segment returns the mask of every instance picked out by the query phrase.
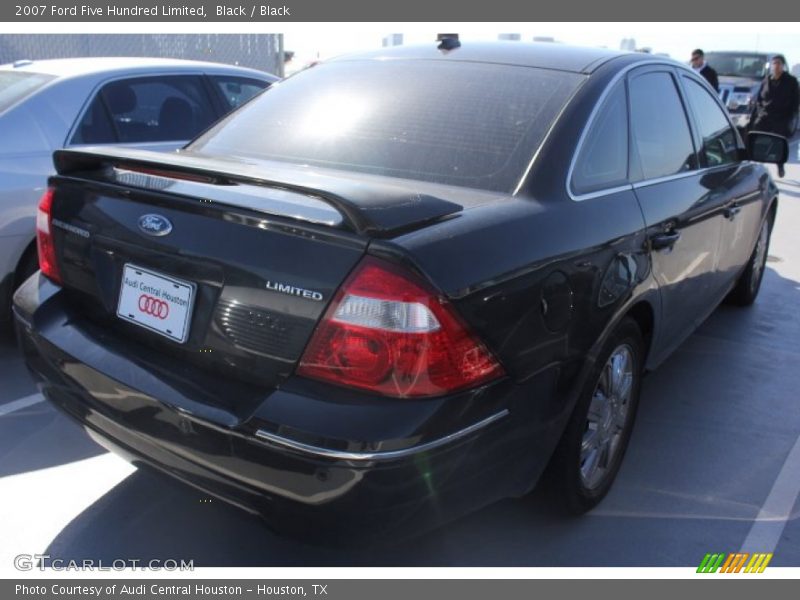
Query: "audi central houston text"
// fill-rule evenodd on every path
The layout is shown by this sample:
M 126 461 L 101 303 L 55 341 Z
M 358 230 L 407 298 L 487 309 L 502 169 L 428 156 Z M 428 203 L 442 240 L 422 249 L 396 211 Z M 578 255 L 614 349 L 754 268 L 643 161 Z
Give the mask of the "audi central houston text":
M 546 472 L 564 507 L 579 513 L 593 508 L 607 494 L 620 466 L 634 424 L 643 372 L 656 367 L 723 301 L 752 305 L 760 289 L 779 193 L 762 163 L 786 160 L 787 143 L 779 136 L 751 131 L 745 145 L 713 89 L 693 71 L 666 58 L 552 44 L 462 44 L 448 39 L 437 47 L 402 47 L 333 59 L 276 84 L 172 155 L 133 149 L 83 148 L 55 152 L 56 173 L 42 197 L 37 218 L 40 269 L 15 294 L 14 310 L 21 346 L 45 396 L 103 445 L 142 467 L 156 469 L 262 516 L 277 531 L 342 540 L 379 536 L 407 536 L 506 497 L 526 495 Z

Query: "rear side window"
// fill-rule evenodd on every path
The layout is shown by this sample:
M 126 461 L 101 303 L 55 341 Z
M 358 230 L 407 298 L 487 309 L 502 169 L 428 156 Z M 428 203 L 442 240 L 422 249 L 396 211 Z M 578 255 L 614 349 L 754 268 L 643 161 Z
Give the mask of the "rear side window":
M 210 78 L 218 88 L 224 99 L 226 104 L 226 112 L 237 108 L 265 89 L 269 84 L 263 81 L 239 77 L 223 76 L 214 75 Z
M 28 97 L 48 82 L 55 78 L 54 76 L 28 72 L 0 71 L 0 113 Z
M 194 76 L 163 76 L 114 81 L 103 86 L 90 105 L 74 134 L 72 144 L 101 143 L 138 143 L 164 141 L 183 141 L 191 139 L 215 120 L 215 115 L 201 78 Z
M 211 154 L 244 156 L 506 192 L 514 190 L 553 121 L 584 77 L 577 74 L 515 66 L 435 60 L 406 61 L 402 60 L 346 60 L 316 65 L 272 87 L 198 139 L 189 148 Z
M 624 85 L 618 85 L 605 100 L 595 119 L 578 155 L 573 173 L 572 186 L 573 192 L 580 194 L 606 189 L 626 183 L 628 176 L 628 124 L 626 95 Z
M 630 83 L 631 124 L 635 151 L 636 151 L 644 180 L 673 175 L 696 168 L 695 153 L 685 112 L 672 76 L 664 72 L 651 72 L 633 78 Z
M 699 83 L 687 77 L 683 77 L 684 85 L 689 103 L 695 116 L 695 120 L 703 141 L 702 151 L 706 165 L 710 167 L 732 163 L 738 161 L 737 136 L 720 107 L 707 90 L 702 87 Z

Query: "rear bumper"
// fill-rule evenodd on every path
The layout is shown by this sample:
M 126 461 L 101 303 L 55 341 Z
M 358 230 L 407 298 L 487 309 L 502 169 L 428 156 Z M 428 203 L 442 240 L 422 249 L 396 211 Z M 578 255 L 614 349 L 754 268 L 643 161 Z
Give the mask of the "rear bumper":
M 479 390 L 433 401 L 387 401 L 327 388 L 328 399 L 318 387 L 295 382 L 277 390 L 262 389 L 198 372 L 188 372 L 177 365 L 160 365 L 147 348 L 113 338 L 70 313 L 60 288 L 36 274 L 14 296 L 17 328 L 28 366 L 40 382 L 42 392 L 57 407 L 80 423 L 97 442 L 136 464 L 156 468 L 220 498 L 265 516 L 270 523 L 295 533 L 321 535 L 347 533 L 353 537 L 411 533 L 432 527 L 497 500 L 527 492 L 542 472 L 562 430 L 570 404 L 558 396 L 556 371 L 544 373 L 521 386 L 504 380 Z M 299 407 L 299 417 L 290 408 Z

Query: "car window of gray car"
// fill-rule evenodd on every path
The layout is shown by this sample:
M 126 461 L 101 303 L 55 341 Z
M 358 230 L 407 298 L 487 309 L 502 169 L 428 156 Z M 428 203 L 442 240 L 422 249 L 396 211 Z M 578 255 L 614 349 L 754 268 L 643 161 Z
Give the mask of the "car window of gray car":
M 738 161 L 737 137 L 726 116 L 708 91 L 699 82 L 684 76 L 684 88 L 690 105 L 694 114 L 697 126 L 703 141 L 702 153 L 706 162 L 706 166 L 710 167 L 732 163 Z
M 0 71 L 0 113 L 28 97 L 48 82 L 55 78 L 54 76 L 36 73 L 11 71 Z
M 160 141 L 184 141 L 192 138 L 212 123 L 216 117 L 200 76 L 159 76 L 114 81 L 105 85 L 95 97 L 80 122 L 73 135 L 72 144 L 118 143 L 138 143 Z
M 216 75 L 212 75 L 211 79 L 217 87 L 225 100 L 228 110 L 233 110 L 248 101 L 263 90 L 269 85 L 268 82 L 239 77 Z
M 584 194 L 626 183 L 628 175 L 628 125 L 626 92 L 624 85 L 619 84 L 606 98 L 601 108 L 597 114 L 583 143 L 576 161 L 572 177 L 572 189 L 574 193 Z
M 506 65 L 433 60 L 345 60 L 319 64 L 295 75 L 268 90 L 198 138 L 188 149 L 214 154 L 250 157 L 506 192 L 514 190 L 557 115 L 586 76 L 573 73 Z
M 644 179 L 653 179 L 673 175 L 696 168 L 696 158 L 686 114 L 672 76 L 668 72 L 658 71 L 635 76 L 630 82 L 631 123 L 634 147 Z

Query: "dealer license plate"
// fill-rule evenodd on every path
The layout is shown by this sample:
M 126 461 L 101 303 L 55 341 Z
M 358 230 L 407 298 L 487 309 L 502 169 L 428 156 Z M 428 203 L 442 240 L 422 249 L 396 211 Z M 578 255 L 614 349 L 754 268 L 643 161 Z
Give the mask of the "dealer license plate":
M 183 343 L 188 339 L 195 292 L 195 284 L 184 281 L 127 263 L 124 267 L 117 311 L 117 316 L 122 319 L 134 323 L 179 343 Z

